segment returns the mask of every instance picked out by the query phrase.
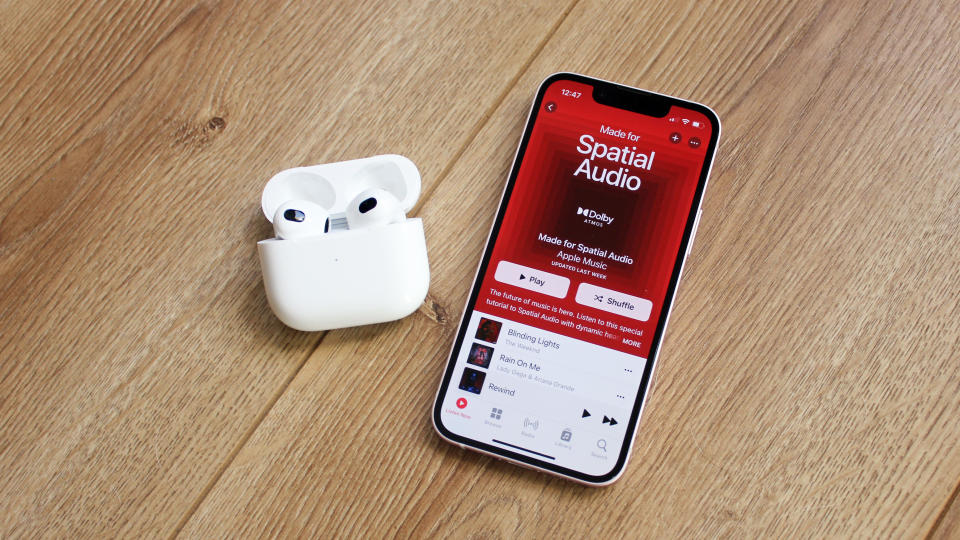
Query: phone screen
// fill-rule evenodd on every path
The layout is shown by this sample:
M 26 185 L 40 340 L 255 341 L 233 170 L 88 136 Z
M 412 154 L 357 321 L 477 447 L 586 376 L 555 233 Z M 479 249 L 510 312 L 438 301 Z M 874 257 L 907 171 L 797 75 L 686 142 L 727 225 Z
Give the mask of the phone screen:
M 689 241 L 692 235 L 718 134 L 716 115 L 701 105 L 574 75 L 562 74 L 550 77 L 539 89 L 434 407 L 434 422 L 440 434 L 452 441 L 587 482 L 604 483 L 616 477 L 625 464 Z

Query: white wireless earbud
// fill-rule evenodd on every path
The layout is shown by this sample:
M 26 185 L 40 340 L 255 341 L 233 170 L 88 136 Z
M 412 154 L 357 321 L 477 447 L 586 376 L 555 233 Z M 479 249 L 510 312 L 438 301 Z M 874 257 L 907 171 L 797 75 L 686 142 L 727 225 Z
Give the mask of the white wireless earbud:
M 322 235 L 330 230 L 329 212 L 323 207 L 315 203 L 304 200 L 293 200 L 285 202 L 277 208 L 273 221 L 276 237 L 282 239 L 295 239 Z
M 402 222 L 407 218 L 396 197 L 391 193 L 383 189 L 372 188 L 363 191 L 356 196 L 346 208 L 346 217 L 349 230 L 353 229 Z

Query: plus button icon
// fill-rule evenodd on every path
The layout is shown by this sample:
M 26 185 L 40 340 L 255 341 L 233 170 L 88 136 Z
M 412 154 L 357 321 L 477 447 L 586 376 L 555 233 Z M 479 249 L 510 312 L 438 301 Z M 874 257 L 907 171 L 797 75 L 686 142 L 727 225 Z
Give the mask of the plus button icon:
M 682 138 L 680 134 L 676 132 L 673 132 L 669 137 L 670 141 L 675 144 L 676 144 L 680 142 Z

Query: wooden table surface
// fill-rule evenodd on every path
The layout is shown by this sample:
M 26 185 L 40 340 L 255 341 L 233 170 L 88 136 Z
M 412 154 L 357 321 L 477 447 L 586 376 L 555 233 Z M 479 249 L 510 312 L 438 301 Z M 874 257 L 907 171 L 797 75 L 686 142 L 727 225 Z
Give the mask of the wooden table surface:
M 960 4 L 954 2 L 600 2 L 206 2 L 175 0 L 164 2 L 2 2 L 0 16 L 0 537 L 477 536 L 583 537 L 960 536 L 960 26 Z M 534 89 L 553 71 L 579 72 L 707 103 L 719 113 L 724 127 L 696 244 L 689 260 L 631 462 L 621 480 L 609 488 L 591 488 L 496 461 L 446 444 L 433 432 L 428 412 Z M 399 322 L 323 333 L 302 333 L 283 327 L 266 306 L 254 242 L 273 234 L 258 205 L 263 184 L 279 169 L 396 152 L 419 164 L 424 191 L 413 214 L 424 219 L 433 274 L 428 298 L 415 314 Z

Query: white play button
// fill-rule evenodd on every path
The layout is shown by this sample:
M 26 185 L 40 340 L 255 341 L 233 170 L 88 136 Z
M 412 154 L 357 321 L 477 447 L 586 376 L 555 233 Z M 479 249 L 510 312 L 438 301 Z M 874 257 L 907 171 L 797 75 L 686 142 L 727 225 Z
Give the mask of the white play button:
M 506 261 L 499 261 L 494 278 L 500 282 L 559 298 L 564 298 L 568 291 L 570 282 L 568 278 L 545 272 Z

